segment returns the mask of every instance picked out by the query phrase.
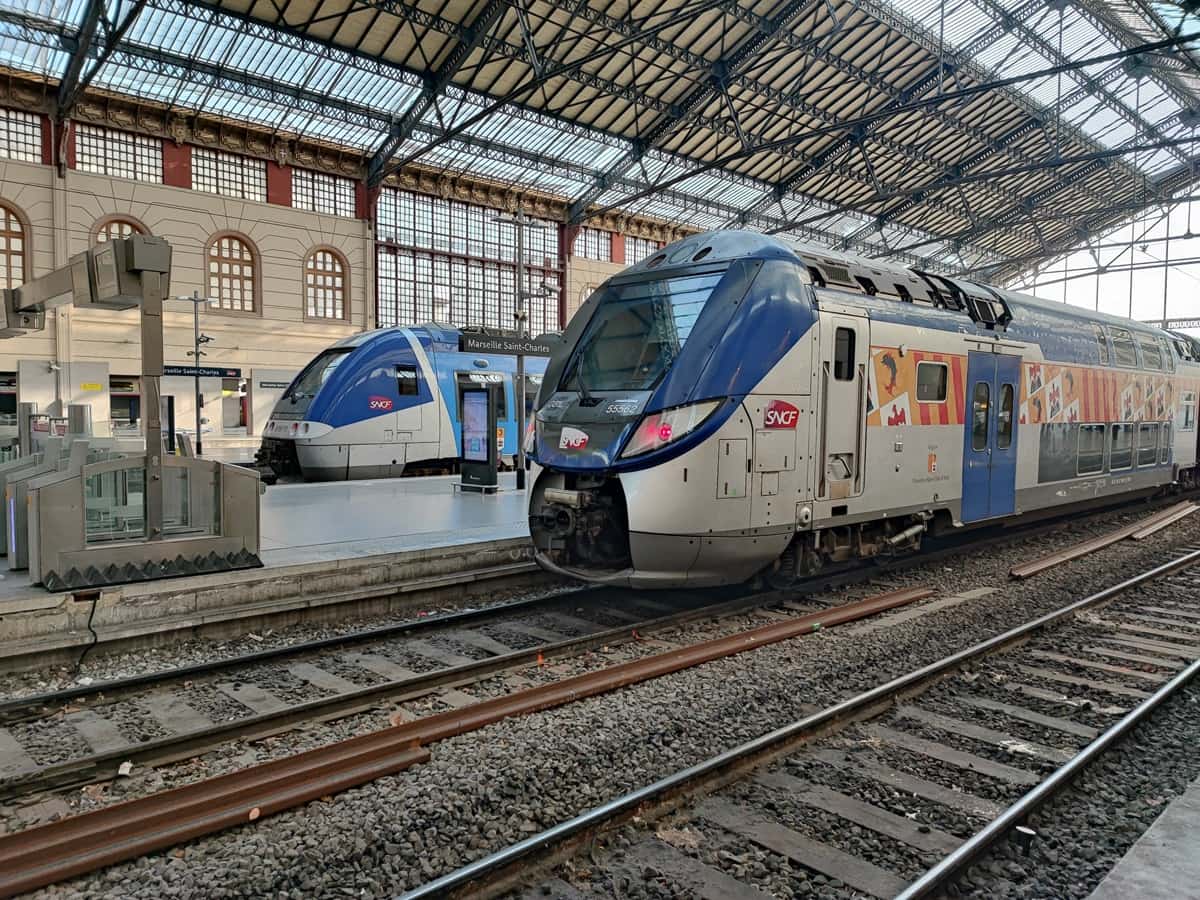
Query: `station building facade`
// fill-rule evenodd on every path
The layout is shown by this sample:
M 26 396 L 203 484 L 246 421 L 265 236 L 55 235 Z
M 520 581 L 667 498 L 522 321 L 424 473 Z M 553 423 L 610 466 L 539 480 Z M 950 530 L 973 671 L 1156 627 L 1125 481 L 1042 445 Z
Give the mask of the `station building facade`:
M 139 232 L 164 237 L 174 248 L 170 298 L 200 297 L 200 330 L 212 340 L 203 346 L 201 389 L 206 445 L 255 444 L 271 408 L 291 377 L 324 346 L 362 330 L 426 322 L 513 327 L 516 292 L 515 231 L 504 219 L 519 208 L 535 220 L 525 231 L 528 324 L 533 334 L 560 329 L 598 283 L 682 233 L 660 222 L 615 217 L 596 227 L 562 225 L 568 200 L 413 167 L 402 171 L 372 192 L 364 186 L 362 153 L 303 144 L 244 125 L 184 116 L 130 98 L 88 95 L 62 126 L 44 112 L 54 97 L 44 86 L 12 79 L 0 89 L 0 287 L 12 287 L 66 263 L 71 256 L 98 242 Z M 0 428 L 13 425 L 18 402 L 35 401 L 40 411 L 61 416 L 67 403 L 89 403 L 96 434 L 140 429 L 140 354 L 136 313 L 61 308 L 48 315 L 45 330 L 0 342 Z M 170 299 L 164 316 L 166 375 L 162 394 L 173 396 L 178 427 L 190 431 L 194 419 L 193 300 Z

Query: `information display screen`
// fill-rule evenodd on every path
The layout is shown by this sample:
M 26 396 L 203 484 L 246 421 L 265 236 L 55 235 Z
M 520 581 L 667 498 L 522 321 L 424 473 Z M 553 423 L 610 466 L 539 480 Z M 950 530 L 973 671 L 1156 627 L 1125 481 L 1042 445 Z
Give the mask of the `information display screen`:
M 462 426 L 463 458 L 468 461 L 485 463 L 489 461 L 488 391 L 484 390 L 467 390 L 463 392 L 462 403 L 463 415 Z

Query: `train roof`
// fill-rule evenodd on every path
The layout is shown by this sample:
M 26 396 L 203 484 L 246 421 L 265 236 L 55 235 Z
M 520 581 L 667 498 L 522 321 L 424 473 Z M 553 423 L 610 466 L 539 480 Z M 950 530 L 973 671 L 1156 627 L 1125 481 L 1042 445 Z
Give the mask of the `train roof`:
M 1017 325 L 1041 330 L 1063 325 L 1102 324 L 1169 339 L 1174 335 L 1153 325 L 989 285 L 904 266 L 897 263 L 854 256 L 788 238 L 738 230 L 720 230 L 691 235 L 670 245 L 623 272 L 634 276 L 655 268 L 745 258 L 786 258 L 803 265 L 814 285 L 878 298 L 912 302 L 919 306 L 946 308 L 962 312 L 986 327 Z

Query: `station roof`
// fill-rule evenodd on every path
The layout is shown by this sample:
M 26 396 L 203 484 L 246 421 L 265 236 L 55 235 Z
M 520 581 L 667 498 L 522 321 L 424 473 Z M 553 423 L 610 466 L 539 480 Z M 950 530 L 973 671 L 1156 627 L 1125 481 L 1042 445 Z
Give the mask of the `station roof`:
M 1200 42 L 1179 40 L 1200 32 L 1200 21 L 1159 0 L 498 0 L 0 0 L 0 64 L 59 83 L 60 105 L 87 85 L 359 151 L 374 184 L 410 162 L 532 188 L 568 199 L 575 223 L 600 210 L 641 214 L 702 228 L 735 225 L 790 234 L 845 250 L 1002 280 L 1144 210 L 1190 194 L 1197 179 L 1196 127 L 1200 122 Z

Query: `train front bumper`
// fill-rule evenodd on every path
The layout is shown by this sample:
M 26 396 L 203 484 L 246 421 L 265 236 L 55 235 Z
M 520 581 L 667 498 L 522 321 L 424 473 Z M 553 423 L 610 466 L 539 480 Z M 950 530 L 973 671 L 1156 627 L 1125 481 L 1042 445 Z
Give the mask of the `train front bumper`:
M 643 588 L 704 587 L 743 583 L 780 555 L 793 535 L 789 528 L 773 533 L 695 531 L 704 518 L 690 515 L 688 496 L 663 497 L 653 491 L 627 490 L 625 481 L 638 482 L 638 477 L 607 475 L 596 477 L 546 469 L 532 472 L 528 521 L 538 564 L 554 574 L 595 583 Z M 653 472 L 632 474 L 652 478 Z M 653 525 L 653 529 L 637 526 L 641 523 Z

